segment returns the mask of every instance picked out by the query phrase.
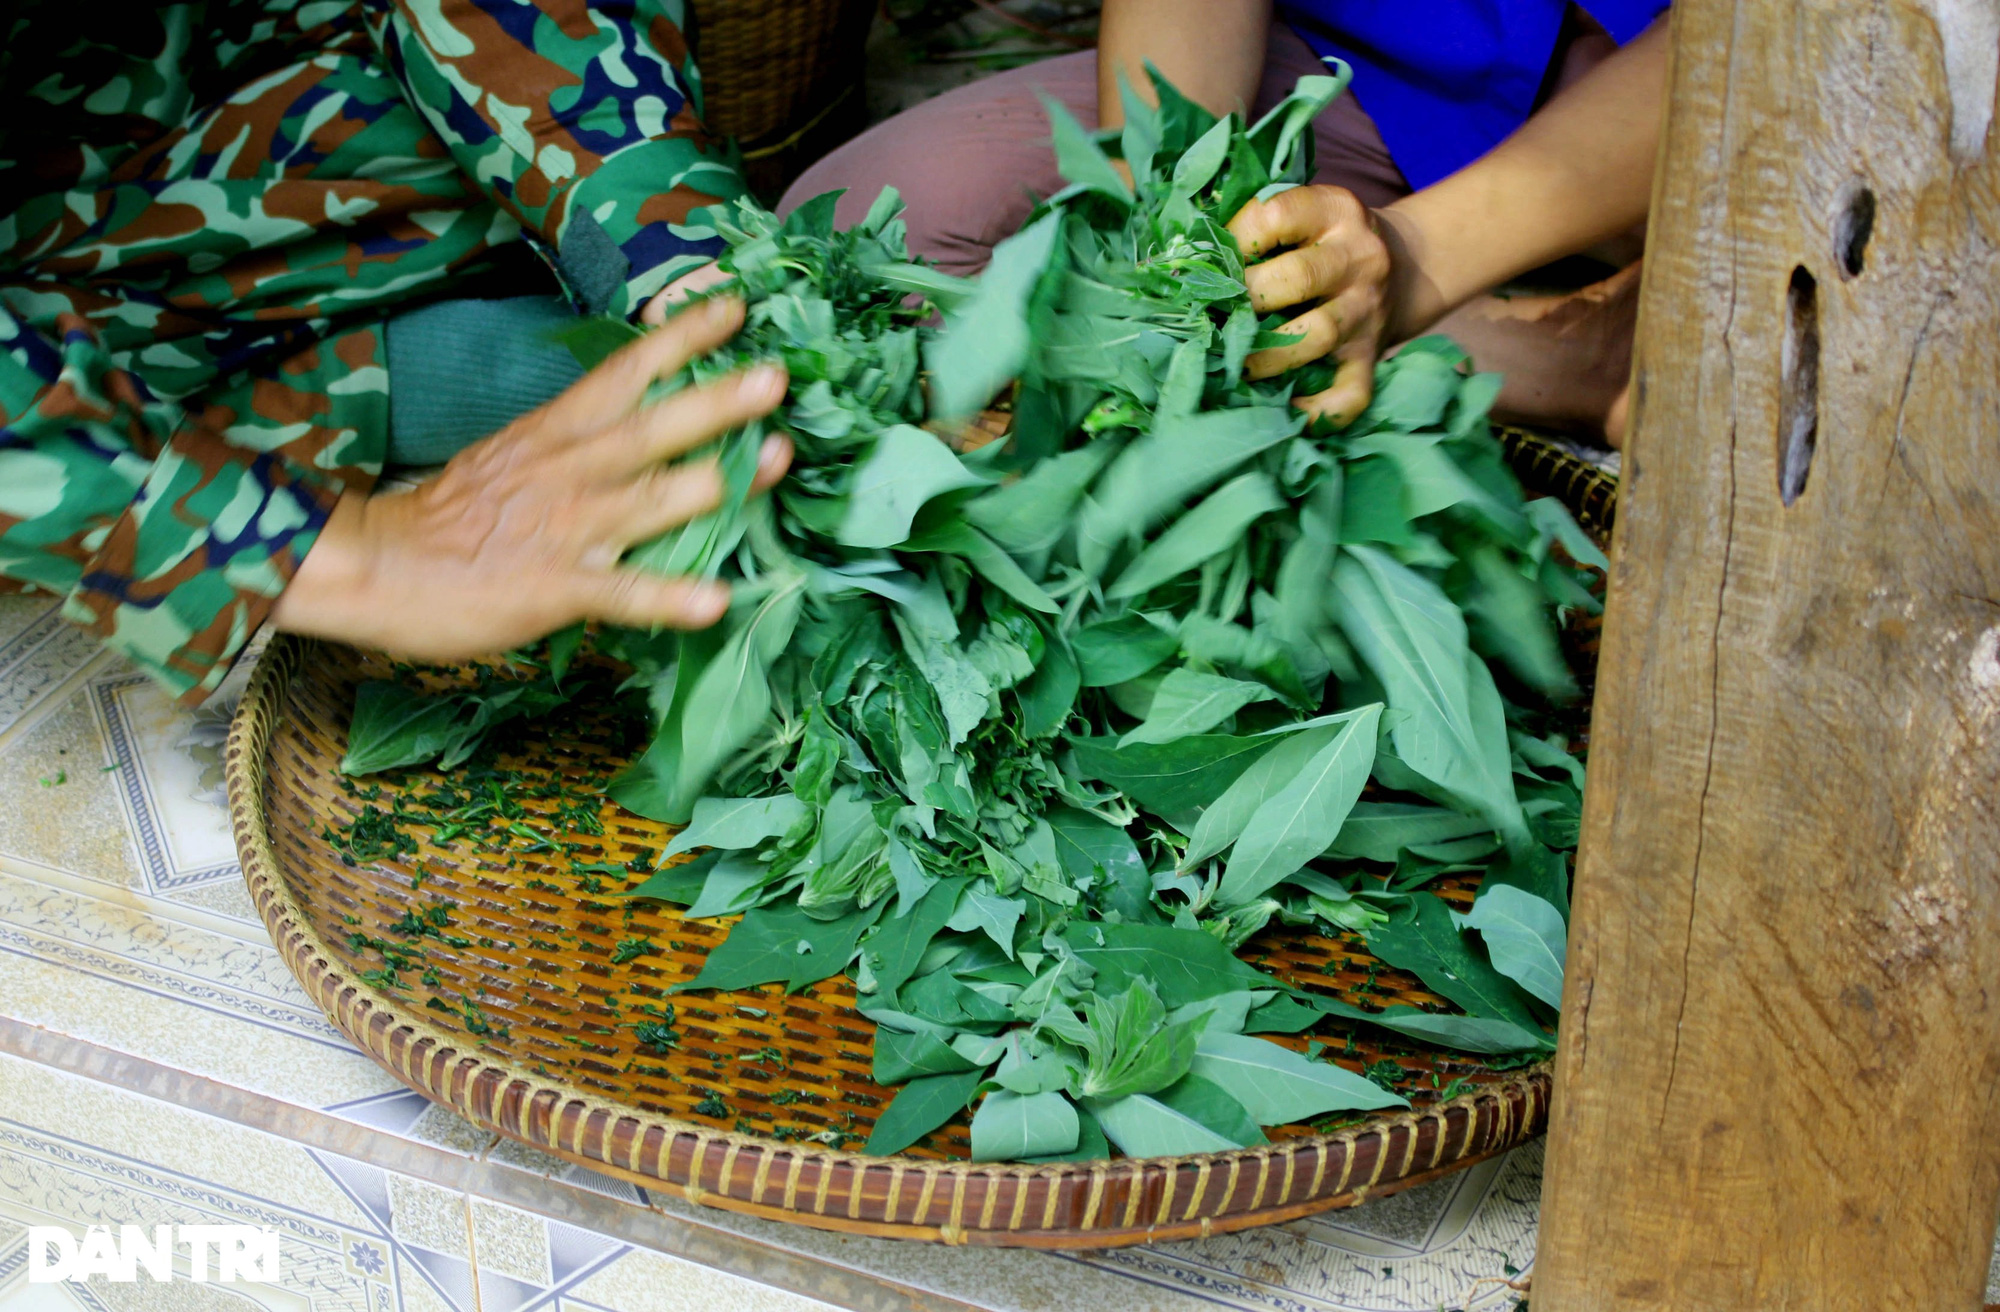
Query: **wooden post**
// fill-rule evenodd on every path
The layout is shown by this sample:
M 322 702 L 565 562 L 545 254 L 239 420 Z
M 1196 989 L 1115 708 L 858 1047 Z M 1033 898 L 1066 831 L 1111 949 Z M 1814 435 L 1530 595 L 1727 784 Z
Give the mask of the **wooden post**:
M 1536 1312 L 1891 1309 L 1930 1312 L 1980 1307 L 2000 1195 L 2000 200 L 1993 119 L 2000 26 L 1994 0 L 1684 1 L 1676 5 L 1670 107 L 1655 195 L 1635 366 L 1636 406 L 1616 534 L 1533 1306 Z

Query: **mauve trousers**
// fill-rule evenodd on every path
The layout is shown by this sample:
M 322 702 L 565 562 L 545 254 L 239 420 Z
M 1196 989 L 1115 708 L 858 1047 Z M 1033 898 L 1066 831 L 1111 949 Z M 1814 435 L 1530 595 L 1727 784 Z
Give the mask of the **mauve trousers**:
M 1019 229 L 1036 200 L 1064 186 L 1055 164 L 1047 116 L 1036 92 L 1043 91 L 1063 103 L 1087 128 L 1097 125 L 1097 52 L 1083 51 L 1003 72 L 935 97 L 871 128 L 811 167 L 789 187 L 779 206 L 781 214 L 824 192 L 846 187 L 836 212 L 840 226 L 859 222 L 884 185 L 894 185 L 906 201 L 910 249 L 957 275 L 983 269 L 993 246 Z M 1352 95 L 1343 93 L 1315 123 L 1317 181 L 1346 187 L 1370 207 L 1384 205 L 1410 191 L 1374 125 Z M 1273 21 L 1252 121 L 1280 101 L 1303 75 L 1326 72 L 1305 42 L 1281 22 Z
M 1003 72 L 933 98 L 873 127 L 812 166 L 789 187 L 779 206 L 781 214 L 826 191 L 847 189 L 836 210 L 839 225 L 858 223 L 884 185 L 894 185 L 906 201 L 910 248 L 955 275 L 982 270 L 994 245 L 1019 229 L 1036 200 L 1064 186 L 1055 164 L 1046 112 L 1036 93 L 1043 90 L 1061 102 L 1088 128 L 1097 125 L 1097 52 L 1083 51 Z M 1411 190 L 1363 106 L 1351 92 L 1341 95 L 1315 122 L 1316 182 L 1344 186 L 1371 208 L 1387 205 Z M 1263 75 L 1251 113 L 1252 122 L 1289 93 L 1300 76 L 1327 71 L 1301 37 L 1275 18 L 1271 23 Z M 1550 93 L 1571 83 L 1616 48 L 1607 35 L 1574 6 L 1556 54 Z

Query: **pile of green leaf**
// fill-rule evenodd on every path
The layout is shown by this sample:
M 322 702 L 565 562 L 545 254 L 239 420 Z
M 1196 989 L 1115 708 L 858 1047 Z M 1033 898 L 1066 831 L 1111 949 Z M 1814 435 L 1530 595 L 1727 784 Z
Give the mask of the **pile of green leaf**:
M 1557 641 L 1560 608 L 1594 608 L 1585 570 L 1603 559 L 1556 502 L 1525 502 L 1484 419 L 1497 384 L 1441 338 L 1413 343 L 1379 368 L 1374 404 L 1345 432 L 1310 431 L 1290 396 L 1326 385 L 1324 366 L 1262 383 L 1244 378 L 1245 356 L 1282 339 L 1250 309 L 1227 219 L 1246 201 L 1311 176 L 1311 120 L 1343 85 L 1318 76 L 1253 127 L 1213 117 L 1162 83 L 1157 111 L 1129 96 L 1124 130 L 1092 137 L 1052 103 L 1056 149 L 1070 186 L 1043 205 L 975 283 L 910 261 L 893 192 L 855 230 L 834 232 L 826 196 L 781 221 L 745 202 L 714 220 L 751 315 L 739 339 L 672 386 L 758 358 L 783 359 L 793 391 L 776 418 L 798 442 L 793 473 L 768 500 L 745 497 L 761 430 L 726 440 L 729 505 L 633 554 L 645 569 L 721 572 L 736 588 L 730 615 L 707 633 L 600 633 L 647 709 L 650 745 L 609 790 L 629 810 L 686 826 L 667 855 L 703 850 L 633 891 L 739 921 L 690 987 L 729 989 L 850 974 L 877 1029 L 875 1078 L 904 1086 L 875 1125 L 870 1152 L 900 1151 L 974 1102 L 972 1150 L 982 1160 L 1176 1154 L 1253 1144 L 1265 1126 L 1404 1103 L 1362 1076 L 1251 1034 L 1301 1031 L 1329 1016 L 1468 1052 L 1517 1056 L 1551 1049 L 1583 772 L 1554 726 L 1577 691 Z M 1364 937 L 1371 951 L 1455 1005 L 1368 1010 L 1292 987 L 1240 960 L 1234 950 L 1273 921 Z M 375 767 L 437 755 L 396 735 L 423 708 L 396 691 L 365 692 L 351 750 Z M 1012 437 L 963 454 L 918 424 L 972 412 L 1017 378 Z M 1422 887 L 1442 875 L 1484 875 L 1465 915 Z M 589 364 L 632 331 L 605 323 L 576 345 Z M 581 634 L 557 635 L 542 690 L 558 682 Z M 427 712 L 448 728 L 478 718 L 464 701 Z

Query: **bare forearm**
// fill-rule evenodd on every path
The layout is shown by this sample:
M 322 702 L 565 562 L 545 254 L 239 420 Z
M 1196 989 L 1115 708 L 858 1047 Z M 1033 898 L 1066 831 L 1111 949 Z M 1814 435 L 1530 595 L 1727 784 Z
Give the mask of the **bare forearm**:
M 1149 60 L 1184 94 L 1215 113 L 1248 112 L 1260 82 L 1271 14 L 1271 0 L 1105 0 L 1100 21 L 1098 60 L 1100 126 L 1111 127 L 1124 123 L 1118 76 L 1119 71 L 1148 103 L 1156 100 L 1143 66 Z
M 1474 296 L 1524 272 L 1628 230 L 1646 216 L 1661 121 L 1668 49 L 1664 18 L 1564 92 L 1486 156 L 1457 173 L 1380 211 L 1384 235 L 1393 251 L 1391 341 L 1415 334 Z

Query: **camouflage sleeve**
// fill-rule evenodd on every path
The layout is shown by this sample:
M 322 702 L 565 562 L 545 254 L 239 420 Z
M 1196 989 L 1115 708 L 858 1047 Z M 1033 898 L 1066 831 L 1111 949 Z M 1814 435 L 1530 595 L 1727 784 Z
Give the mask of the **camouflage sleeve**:
M 376 37 L 385 61 L 463 169 L 547 250 L 582 310 L 630 315 L 673 277 L 715 255 L 720 246 L 705 228 L 683 226 L 692 209 L 741 194 L 744 186 L 731 162 L 701 128 L 689 90 L 697 85 L 682 35 L 682 0 L 373 0 Z
M 196 408 L 158 402 L 136 375 L 115 365 L 88 319 L 65 313 L 48 333 L 25 322 L 0 298 L 0 576 L 65 597 L 65 612 L 192 705 L 215 689 L 295 571 L 344 489 L 370 487 L 380 462 L 379 447 L 324 412 L 330 403 L 344 408 L 339 421 L 379 401 L 375 396 L 329 397 L 327 383 L 377 373 L 378 331 L 366 328 L 327 339 L 270 370 L 252 371 L 239 386 L 218 389 Z

